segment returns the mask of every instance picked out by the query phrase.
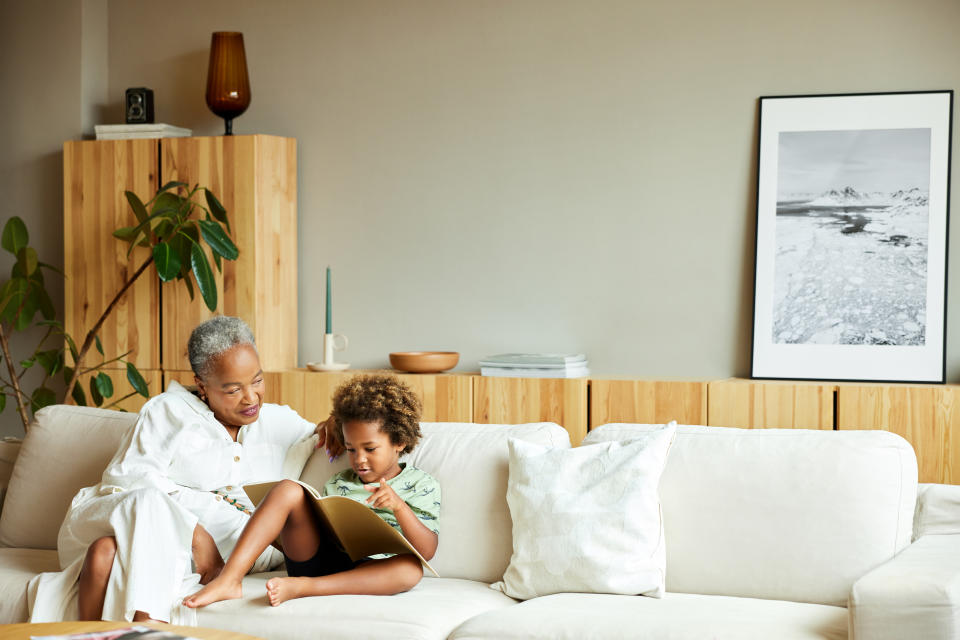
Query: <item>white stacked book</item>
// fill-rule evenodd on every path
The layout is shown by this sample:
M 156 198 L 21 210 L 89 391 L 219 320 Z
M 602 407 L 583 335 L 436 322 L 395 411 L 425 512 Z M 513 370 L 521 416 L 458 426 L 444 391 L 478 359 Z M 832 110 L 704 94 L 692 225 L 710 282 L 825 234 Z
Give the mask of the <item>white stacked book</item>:
M 480 361 L 481 371 L 482 376 L 505 377 L 575 378 L 588 376 L 589 372 L 587 359 L 584 354 L 550 354 L 546 353 L 534 354 L 511 353 L 491 356 Z
M 96 140 L 111 140 L 145 138 L 188 137 L 192 135 L 192 130 L 163 123 L 152 123 L 148 124 L 128 124 L 106 125 L 95 125 Z

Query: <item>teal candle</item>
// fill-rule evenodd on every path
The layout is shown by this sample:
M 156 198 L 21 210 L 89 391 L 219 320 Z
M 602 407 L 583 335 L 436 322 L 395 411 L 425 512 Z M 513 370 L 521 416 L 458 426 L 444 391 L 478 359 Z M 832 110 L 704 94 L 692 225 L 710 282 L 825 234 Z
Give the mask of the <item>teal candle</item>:
M 325 333 L 329 334 L 333 334 L 332 325 L 331 287 L 331 270 L 329 266 L 326 269 L 326 308 L 325 329 Z

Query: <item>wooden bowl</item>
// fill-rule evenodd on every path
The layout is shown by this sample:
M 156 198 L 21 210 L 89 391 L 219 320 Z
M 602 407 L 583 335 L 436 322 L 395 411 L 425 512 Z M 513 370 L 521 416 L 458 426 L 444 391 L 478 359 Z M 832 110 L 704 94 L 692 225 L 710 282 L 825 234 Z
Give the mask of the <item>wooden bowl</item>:
M 459 352 L 435 351 L 425 352 L 395 352 L 389 354 L 389 360 L 392 367 L 397 370 L 412 373 L 437 373 L 451 369 L 457 365 L 459 358 Z

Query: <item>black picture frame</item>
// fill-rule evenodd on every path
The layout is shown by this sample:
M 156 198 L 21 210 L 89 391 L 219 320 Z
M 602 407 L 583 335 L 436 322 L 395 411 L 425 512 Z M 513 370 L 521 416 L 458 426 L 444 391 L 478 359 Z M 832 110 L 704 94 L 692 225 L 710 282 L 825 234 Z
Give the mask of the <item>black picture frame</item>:
M 933 91 L 775 96 L 760 97 L 751 377 L 759 379 L 828 380 L 941 383 L 945 382 L 947 264 L 953 99 L 953 90 Z

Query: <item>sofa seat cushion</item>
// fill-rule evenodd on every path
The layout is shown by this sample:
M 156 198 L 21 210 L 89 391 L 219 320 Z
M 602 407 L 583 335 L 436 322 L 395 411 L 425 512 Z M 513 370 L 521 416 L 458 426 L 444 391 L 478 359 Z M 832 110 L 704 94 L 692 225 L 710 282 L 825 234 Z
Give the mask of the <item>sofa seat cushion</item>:
M 427 639 L 443 640 L 464 621 L 479 614 L 515 606 L 514 600 L 490 588 L 488 584 L 468 580 L 425 577 L 413 590 L 392 596 L 342 595 L 294 599 L 275 607 L 270 606 L 265 595 L 265 583 L 272 576 L 285 576 L 284 571 L 249 575 L 243 581 L 244 595 L 242 599 L 221 602 L 198 610 L 198 626 L 231 630 L 274 640 L 312 640 L 316 638 L 354 640 L 358 638 Z
M 59 562 L 56 550 L 16 548 L 0 548 L 0 624 L 10 624 L 28 622 L 28 615 L 26 593 L 27 584 L 34 576 L 42 572 L 59 571 Z
M 450 640 L 509 639 L 581 640 L 585 638 L 667 638 L 674 640 L 713 638 L 800 640 L 827 639 L 838 640 L 847 638 L 847 608 L 834 606 L 722 596 L 668 593 L 659 599 L 640 596 L 565 593 L 536 598 L 507 609 L 483 614 L 466 622 L 454 631 Z

